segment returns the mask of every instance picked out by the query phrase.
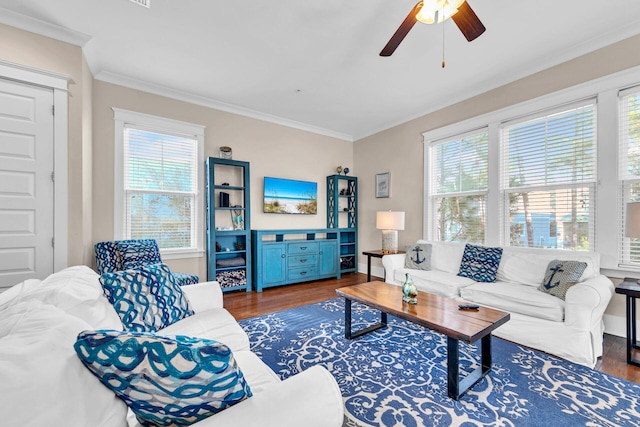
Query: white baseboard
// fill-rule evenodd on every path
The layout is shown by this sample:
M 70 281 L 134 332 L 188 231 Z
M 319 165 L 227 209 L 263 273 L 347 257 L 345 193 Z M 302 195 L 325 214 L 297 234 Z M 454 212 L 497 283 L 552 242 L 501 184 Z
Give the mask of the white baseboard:
M 626 338 L 626 318 L 624 317 L 607 314 L 605 314 L 603 318 L 605 325 L 605 333 L 621 337 Z M 636 328 L 640 328 L 640 322 L 636 323 Z
M 372 266 L 371 268 L 371 272 L 372 280 L 375 279 L 373 278 L 382 280 L 384 277 L 384 268 L 382 267 Z M 359 263 L 358 266 L 358 272 L 363 274 L 367 274 L 367 264 L 363 264 Z

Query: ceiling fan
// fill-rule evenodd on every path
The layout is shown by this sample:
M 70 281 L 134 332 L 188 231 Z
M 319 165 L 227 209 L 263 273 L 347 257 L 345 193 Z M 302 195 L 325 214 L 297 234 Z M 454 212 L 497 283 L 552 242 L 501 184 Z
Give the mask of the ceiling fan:
M 470 42 L 480 36 L 486 29 L 478 17 L 465 0 L 422 0 L 417 3 L 393 35 L 389 41 L 380 53 L 380 56 L 391 56 L 417 21 L 427 24 L 440 23 L 449 18 L 453 20 L 467 40 Z

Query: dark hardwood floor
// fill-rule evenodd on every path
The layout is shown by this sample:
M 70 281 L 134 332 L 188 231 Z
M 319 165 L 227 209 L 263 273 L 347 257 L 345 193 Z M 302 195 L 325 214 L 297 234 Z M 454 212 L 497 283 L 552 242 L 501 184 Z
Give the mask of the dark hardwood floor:
M 341 279 L 329 279 L 315 282 L 264 289 L 262 293 L 241 291 L 226 293 L 224 297 L 224 307 L 238 320 L 244 319 L 321 301 L 337 297 L 335 289 L 360 283 L 366 282 L 366 274 L 344 274 Z M 598 362 L 595 369 L 608 374 L 640 384 L 640 367 L 626 364 L 626 339 L 605 333 L 603 355 Z M 640 351 L 635 354 L 635 358 L 640 358 Z

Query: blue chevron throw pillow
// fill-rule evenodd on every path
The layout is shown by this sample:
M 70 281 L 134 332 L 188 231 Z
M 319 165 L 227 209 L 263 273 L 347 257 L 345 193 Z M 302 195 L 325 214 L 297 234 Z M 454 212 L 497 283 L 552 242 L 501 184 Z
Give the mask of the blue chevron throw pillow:
M 104 274 L 99 278 L 105 295 L 120 317 L 125 330 L 144 332 L 154 332 L 172 324 L 194 313 L 189 304 L 188 300 L 166 264 L 152 264 L 140 268 Z
M 478 282 L 495 282 L 496 277 L 503 250 L 499 247 L 486 247 L 466 244 L 459 270 L 458 276 L 466 277 Z
M 142 332 L 127 332 L 111 330 L 81 331 L 74 346 L 76 353 L 82 362 L 104 385 L 110 389 L 131 408 L 142 426 L 177 426 L 193 424 L 245 399 L 251 397 L 252 393 L 229 348 L 220 342 L 183 336 L 164 337 Z

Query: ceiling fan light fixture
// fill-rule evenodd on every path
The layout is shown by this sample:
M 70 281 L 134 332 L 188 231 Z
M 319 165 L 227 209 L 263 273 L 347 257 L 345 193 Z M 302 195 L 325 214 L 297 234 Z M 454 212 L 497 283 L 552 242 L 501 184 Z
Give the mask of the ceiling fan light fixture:
M 416 15 L 416 19 L 421 22 L 426 24 L 441 23 L 458 12 L 458 7 L 467 0 L 423 0 L 422 5 L 419 11 Z

